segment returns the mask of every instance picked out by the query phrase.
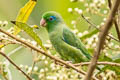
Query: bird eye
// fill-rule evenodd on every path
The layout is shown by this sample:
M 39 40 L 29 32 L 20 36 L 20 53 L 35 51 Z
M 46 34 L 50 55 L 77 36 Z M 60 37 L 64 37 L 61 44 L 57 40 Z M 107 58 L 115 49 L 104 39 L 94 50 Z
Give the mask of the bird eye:
M 56 20 L 56 17 L 54 16 L 50 16 L 49 20 L 51 21 Z
M 49 20 L 52 21 L 54 19 L 50 17 Z

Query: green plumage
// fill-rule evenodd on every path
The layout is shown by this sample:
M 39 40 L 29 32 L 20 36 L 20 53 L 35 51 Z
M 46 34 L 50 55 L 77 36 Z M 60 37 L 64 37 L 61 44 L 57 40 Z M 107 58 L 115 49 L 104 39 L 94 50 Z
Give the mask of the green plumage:
M 48 12 L 44 14 L 42 18 L 45 20 L 46 24 L 45 26 L 48 32 L 50 40 L 53 46 L 56 50 L 61 56 L 61 58 L 68 61 L 72 61 L 73 63 L 77 63 L 85 61 L 89 61 L 91 58 L 91 57 L 87 50 L 84 46 L 80 39 L 70 30 L 64 22 L 62 18 L 58 13 L 54 12 Z

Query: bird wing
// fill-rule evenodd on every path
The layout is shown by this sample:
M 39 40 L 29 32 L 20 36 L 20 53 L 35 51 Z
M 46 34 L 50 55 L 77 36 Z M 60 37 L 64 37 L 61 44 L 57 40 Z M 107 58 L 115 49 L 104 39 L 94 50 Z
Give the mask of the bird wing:
M 80 49 L 81 52 L 89 59 L 91 59 L 91 56 L 87 50 L 84 46 L 80 39 L 76 36 L 75 35 L 69 28 L 65 27 L 63 29 L 63 41 L 72 46 L 78 49 Z

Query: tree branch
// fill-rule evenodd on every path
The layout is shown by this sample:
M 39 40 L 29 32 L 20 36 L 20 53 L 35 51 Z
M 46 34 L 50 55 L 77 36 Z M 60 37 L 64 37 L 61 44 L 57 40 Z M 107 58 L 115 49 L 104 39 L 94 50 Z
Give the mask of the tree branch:
M 97 62 L 98 65 L 107 65 L 116 66 L 120 67 L 120 64 L 119 63 L 109 62 Z M 83 63 L 74 64 L 74 66 L 85 66 L 86 64 L 86 66 L 90 64 L 92 62 L 81 62 Z
M 118 19 L 119 31 L 120 29 L 120 6 L 119 4 L 118 13 Z
M 113 19 L 114 19 L 116 12 L 118 9 L 119 3 L 120 5 L 120 0 L 114 0 L 114 4 L 112 9 L 111 10 L 106 22 L 104 26 L 103 26 L 99 35 L 99 39 L 97 44 L 97 48 L 95 49 L 93 58 L 91 59 L 91 63 L 88 69 L 87 75 L 86 75 L 84 80 L 91 80 L 91 78 L 96 67 L 96 64 L 100 54 L 101 50 L 103 47 L 105 40 L 106 37 L 110 28 L 111 28 Z
M 117 34 L 119 40 L 120 42 L 120 30 L 116 19 L 114 19 L 114 22 Z M 111 0 L 108 0 L 108 3 L 110 10 L 112 6 Z M 118 11 L 119 13 L 119 10 Z
M 108 5 L 111 10 L 112 5 L 111 0 L 108 0 Z
M 0 54 L 4 57 L 15 67 L 21 72 L 22 72 L 23 76 L 24 74 L 28 80 L 32 80 L 32 78 L 31 78 L 23 71 L 13 62 L 10 58 L 6 56 L 6 54 L 0 51 Z
M 86 72 L 85 72 L 81 70 L 80 70 L 73 65 L 72 63 L 68 63 L 63 60 L 58 58 L 51 55 L 46 52 L 45 52 L 34 46 L 29 43 L 26 42 L 22 40 L 7 32 L 1 29 L 0 28 L 0 32 L 4 33 L 5 34 L 19 42 L 23 44 L 36 51 L 50 58 L 55 61 L 59 62 L 65 65 L 70 68 L 71 68 L 80 73 L 84 75 L 86 75 Z M 91 77 L 95 80 L 96 80 L 95 77 Z

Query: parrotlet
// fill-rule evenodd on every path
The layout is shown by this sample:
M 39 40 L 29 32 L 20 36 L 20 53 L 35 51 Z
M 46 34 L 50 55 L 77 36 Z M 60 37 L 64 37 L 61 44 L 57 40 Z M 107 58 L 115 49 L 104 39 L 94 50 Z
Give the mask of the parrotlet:
M 86 49 L 84 45 L 81 41 L 70 29 L 65 23 L 63 19 L 59 13 L 53 11 L 49 11 L 49 12 L 44 13 L 41 20 L 40 19 L 40 24 L 43 28 L 44 26 L 48 32 L 49 38 L 52 44 L 56 51 L 60 54 L 61 58 L 67 61 L 72 61 L 72 63 L 76 63 L 88 61 L 91 59 L 91 56 L 87 49 Z

